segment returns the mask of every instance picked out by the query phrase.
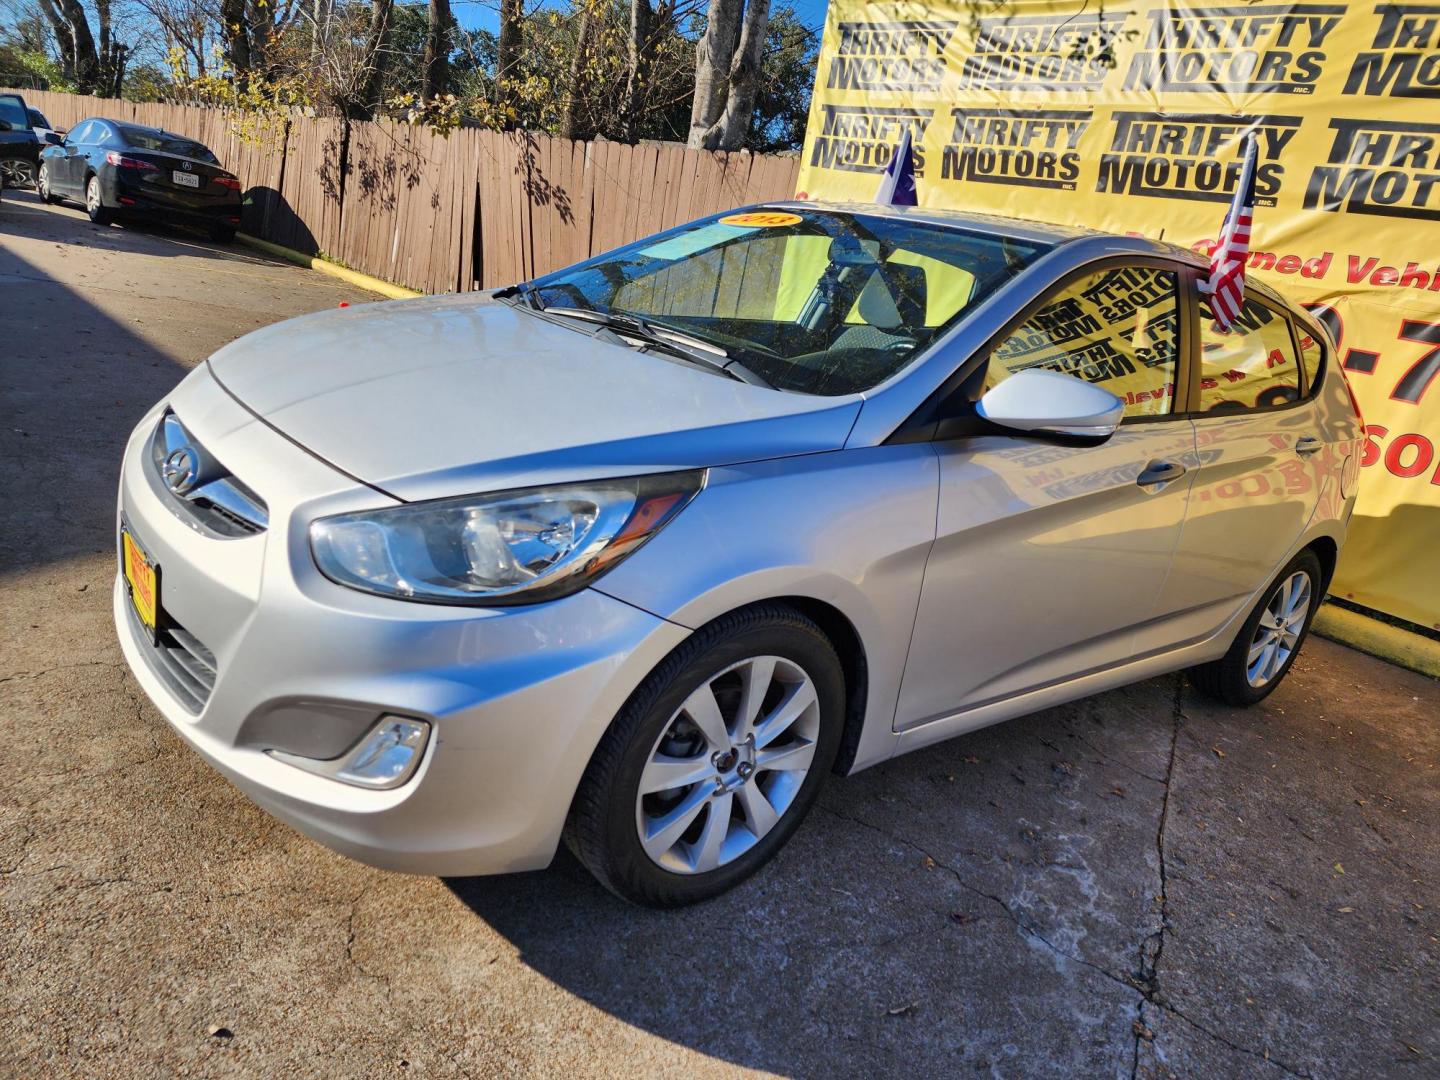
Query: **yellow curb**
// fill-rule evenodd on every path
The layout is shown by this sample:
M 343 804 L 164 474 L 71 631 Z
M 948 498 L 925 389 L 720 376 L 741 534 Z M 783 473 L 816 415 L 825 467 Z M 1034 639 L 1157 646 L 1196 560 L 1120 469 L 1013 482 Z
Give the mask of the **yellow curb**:
M 342 266 L 318 257 L 313 257 L 243 233 L 237 233 L 237 240 L 248 246 L 303 267 L 327 274 L 391 299 L 407 299 L 420 297 L 424 294 Z
M 1347 645 L 1410 670 L 1435 678 L 1440 678 L 1440 642 L 1327 603 L 1318 611 L 1313 622 L 1313 630 L 1321 636 Z

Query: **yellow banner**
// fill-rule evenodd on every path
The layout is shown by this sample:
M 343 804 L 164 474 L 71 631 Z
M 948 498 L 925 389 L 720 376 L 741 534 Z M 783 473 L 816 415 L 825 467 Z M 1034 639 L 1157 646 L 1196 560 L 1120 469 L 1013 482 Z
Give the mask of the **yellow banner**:
M 1340 359 L 1363 410 L 1367 433 L 1362 489 L 1333 593 L 1417 623 L 1440 628 L 1440 573 L 1435 566 L 1440 528 L 1440 2 L 1365 4 L 1283 2 L 1215 5 L 1137 0 L 1113 8 L 1075 0 L 1018 0 L 987 16 L 962 0 L 917 4 L 830 0 L 798 188 L 802 197 L 870 201 L 903 129 L 912 131 L 921 205 L 979 210 L 1150 236 L 1209 250 L 1239 177 L 1243 132 L 1258 134 L 1257 205 L 1250 269 L 1322 315 L 1340 343 Z

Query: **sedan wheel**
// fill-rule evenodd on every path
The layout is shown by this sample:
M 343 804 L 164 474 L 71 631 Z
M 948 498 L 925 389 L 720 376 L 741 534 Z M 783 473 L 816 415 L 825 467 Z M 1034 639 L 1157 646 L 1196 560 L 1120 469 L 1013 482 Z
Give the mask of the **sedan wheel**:
M 42 162 L 39 169 L 37 180 L 37 190 L 44 202 L 52 205 L 60 200 L 51 191 L 48 165 Z
M 87 180 L 85 201 L 88 215 L 94 224 L 103 225 L 109 224 L 112 216 L 111 211 L 104 206 L 99 178 L 93 175 Z
M 821 713 L 814 683 L 799 665 L 778 656 L 748 658 L 703 681 L 671 718 L 651 752 L 637 791 L 636 815 L 639 840 L 650 859 L 663 869 L 682 874 L 704 873 L 730 863 L 761 840 L 790 808 L 814 761 Z
M 0 171 L 4 172 L 6 186 L 15 188 L 36 186 L 36 174 L 34 165 L 28 161 L 16 159 L 7 159 L 0 163 Z
M 1310 577 L 1304 570 L 1295 572 L 1274 591 L 1255 630 L 1247 658 L 1247 677 L 1251 687 L 1263 687 L 1282 670 L 1297 646 L 1309 612 L 1311 597 Z
M 621 897 L 654 906 L 674 906 L 708 899 L 743 881 L 770 860 L 804 819 L 836 757 L 844 721 L 845 679 L 836 650 L 818 625 L 796 610 L 776 603 L 733 612 L 696 632 L 644 681 L 601 739 L 577 791 L 566 828 L 567 844 L 601 883 Z
M 1192 682 L 1209 696 L 1232 705 L 1253 705 L 1273 691 L 1290 669 L 1305 638 L 1322 592 L 1323 578 L 1319 561 L 1311 550 L 1303 551 L 1279 574 L 1237 634 L 1226 655 L 1219 660 L 1191 669 Z

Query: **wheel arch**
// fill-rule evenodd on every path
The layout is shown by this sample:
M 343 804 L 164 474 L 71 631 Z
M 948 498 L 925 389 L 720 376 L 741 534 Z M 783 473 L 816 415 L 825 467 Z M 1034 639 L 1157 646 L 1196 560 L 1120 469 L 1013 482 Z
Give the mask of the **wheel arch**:
M 1335 539 L 1327 535 L 1320 535 L 1311 540 L 1304 550 L 1309 550 L 1315 553 L 1320 562 L 1323 578 L 1321 585 L 1320 594 L 1322 600 L 1328 590 L 1337 566 L 1339 554 L 1339 547 Z
M 817 624 L 836 650 L 841 662 L 846 688 L 845 721 L 839 752 L 832 771 L 844 776 L 850 772 L 856 758 L 867 712 L 869 685 L 869 668 L 863 641 L 851 620 L 841 610 L 826 602 L 810 596 L 777 596 L 773 602 L 792 607 Z

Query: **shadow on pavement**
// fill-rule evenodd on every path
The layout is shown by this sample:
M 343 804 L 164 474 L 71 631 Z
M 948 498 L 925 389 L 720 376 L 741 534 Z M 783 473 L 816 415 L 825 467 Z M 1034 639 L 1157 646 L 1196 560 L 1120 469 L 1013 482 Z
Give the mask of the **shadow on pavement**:
M 78 291 L 53 279 L 0 243 L 0 355 L 0 410 L 5 418 L 0 437 L 0 504 L 13 509 L 0 515 L 0 543 L 6 572 L 110 549 L 114 501 L 120 457 L 126 438 L 143 413 L 172 389 L 186 371 L 143 336 L 101 310 Z M 0 209 L 0 229 L 15 208 L 7 201 Z M 124 379 L 115 379 L 115 366 L 123 365 Z

